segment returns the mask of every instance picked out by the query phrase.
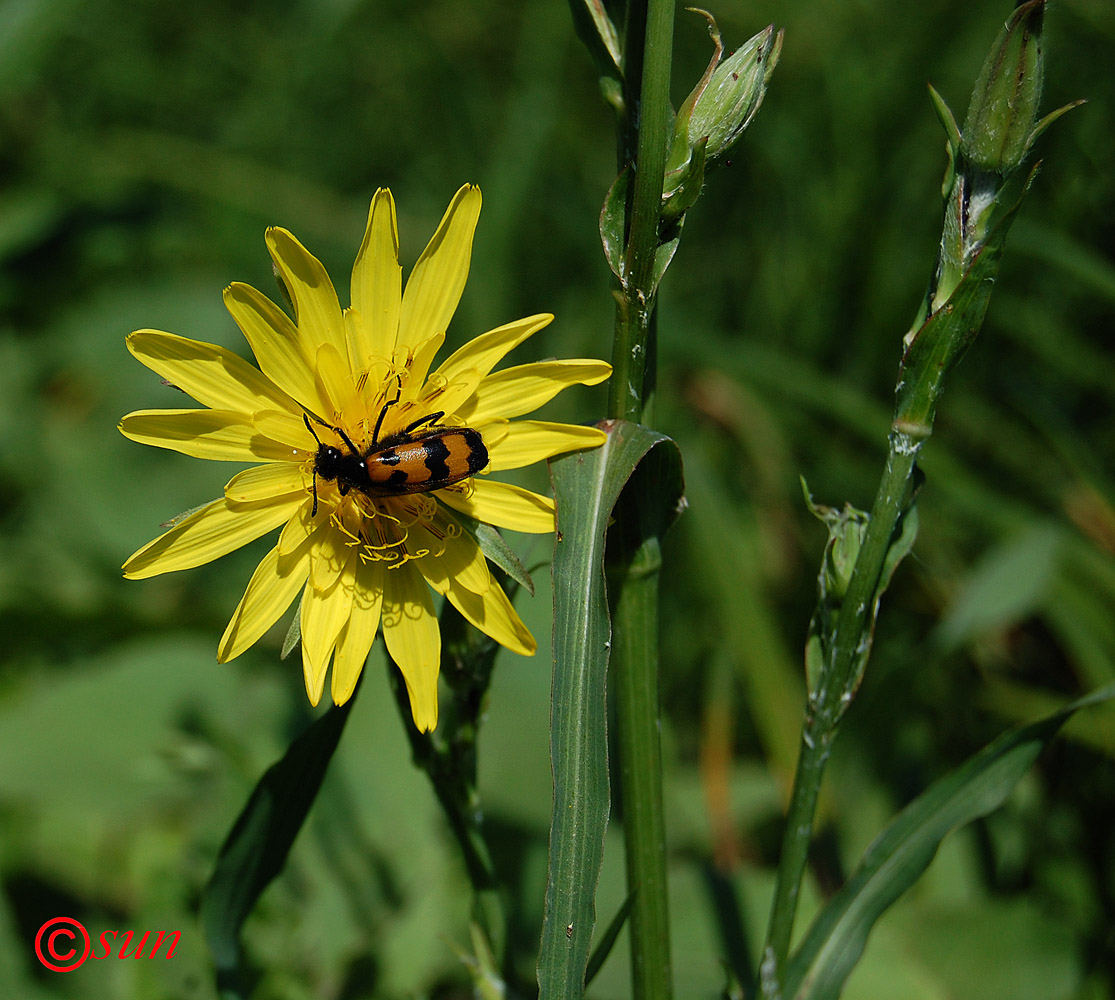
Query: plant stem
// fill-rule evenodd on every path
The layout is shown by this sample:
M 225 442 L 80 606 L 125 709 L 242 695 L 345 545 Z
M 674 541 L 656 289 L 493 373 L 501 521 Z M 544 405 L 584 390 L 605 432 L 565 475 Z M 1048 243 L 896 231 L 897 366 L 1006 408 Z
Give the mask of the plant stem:
M 669 93 L 674 14 L 674 0 L 649 0 L 632 3 L 629 18 L 630 35 L 626 52 L 626 118 L 621 127 L 621 157 L 629 156 L 634 147 L 634 163 L 620 162 L 620 169 L 633 169 L 627 227 L 627 246 L 617 307 L 612 361 L 614 370 L 610 381 L 609 416 L 641 423 L 646 401 L 646 385 L 655 375 L 649 368 L 648 354 L 654 298 L 654 265 L 657 248 L 663 183 L 670 132 L 671 111 Z M 645 37 L 637 37 L 638 26 L 645 23 Z
M 392 687 L 406 734 L 410 742 L 414 763 L 426 773 L 461 851 L 474 896 L 473 917 L 485 933 L 498 966 L 502 966 L 506 945 L 506 916 L 499 883 L 481 825 L 481 812 L 476 789 L 475 756 L 476 727 L 467 723 L 457 728 L 448 746 L 439 744 L 430 733 L 420 733 L 412 723 L 409 696 L 397 666 L 392 665 L 390 673 Z
M 633 897 L 629 932 L 634 1000 L 668 1000 L 672 993 L 659 717 L 657 612 L 660 553 L 657 538 L 634 530 L 639 519 L 637 502 L 627 507 L 628 517 L 609 550 L 609 575 L 614 627 L 610 669 L 623 808 L 628 890 Z M 642 423 L 655 377 L 653 356 L 654 268 L 658 245 L 663 182 L 672 115 L 669 99 L 674 13 L 674 0 L 635 0 L 629 6 L 625 57 L 626 115 L 620 131 L 620 169 L 630 171 L 629 201 L 625 221 L 627 242 L 617 299 L 609 416 Z
M 886 464 L 863 541 L 837 621 L 822 687 L 812 696 L 803 722 L 801 747 L 787 816 L 764 957 L 764 979 L 781 972 L 788 956 L 800 887 L 806 865 L 821 782 L 851 686 L 857 651 L 863 639 L 886 557 L 909 493 L 920 443 L 913 444 L 908 436 L 892 430 Z
M 609 588 L 615 595 L 613 610 L 613 649 L 610 676 L 614 703 L 622 799 L 628 893 L 634 895 L 630 918 L 632 997 L 664 999 L 671 995 L 672 983 L 668 914 L 665 827 L 662 797 L 662 771 L 659 732 L 659 690 L 657 664 L 658 608 L 658 579 L 661 563 L 658 540 L 650 536 L 631 553 L 624 552 L 622 574 L 609 572 Z

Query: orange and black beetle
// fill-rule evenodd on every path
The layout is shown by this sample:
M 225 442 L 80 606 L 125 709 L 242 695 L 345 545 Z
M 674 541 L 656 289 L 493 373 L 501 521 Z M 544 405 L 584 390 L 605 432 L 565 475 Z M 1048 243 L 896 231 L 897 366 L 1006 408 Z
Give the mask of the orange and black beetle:
M 322 423 L 337 434 L 349 449 L 347 453 L 336 447 L 321 442 L 313 428 L 309 415 L 304 413 L 304 422 L 319 445 L 314 461 L 313 506 L 312 516 L 316 516 L 317 506 L 316 479 L 335 481 L 342 496 L 353 490 L 375 497 L 424 493 L 452 485 L 476 474 L 488 464 L 489 456 L 479 431 L 466 427 L 437 427 L 419 430 L 445 415 L 440 411 L 421 418 L 395 434 L 379 439 L 379 433 L 389 402 L 377 420 L 370 448 L 362 455 L 342 428 Z

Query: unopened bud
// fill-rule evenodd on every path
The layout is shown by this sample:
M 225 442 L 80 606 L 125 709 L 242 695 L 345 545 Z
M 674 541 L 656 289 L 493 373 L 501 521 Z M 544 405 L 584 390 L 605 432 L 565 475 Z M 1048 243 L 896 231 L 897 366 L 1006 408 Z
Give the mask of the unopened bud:
M 1043 76 L 1042 35 L 1045 0 L 1026 0 L 1018 5 L 1000 32 L 982 68 L 975 87 L 962 133 L 960 151 L 967 162 L 981 169 L 1002 174 L 1010 173 L 1020 165 L 1034 140 Z
M 735 144 L 758 110 L 781 49 L 782 33 L 769 26 L 754 36 L 721 63 L 723 49 L 718 28 L 712 15 L 695 8 L 689 8 L 707 18 L 714 51 L 708 67 L 681 107 L 675 120 L 663 195 L 666 200 L 678 201 L 684 189 L 699 189 L 703 182 L 705 168 L 718 160 Z
M 802 481 L 804 498 L 811 513 L 825 524 L 829 534 L 824 554 L 819 582 L 823 597 L 838 607 L 846 593 L 866 532 L 869 520 L 868 514 L 849 505 L 840 510 L 815 503 L 803 479 Z
M 708 84 L 697 98 L 688 125 L 688 137 L 691 147 L 707 137 L 706 157 L 711 160 L 717 159 L 735 144 L 756 113 L 765 95 L 765 90 L 780 53 L 782 32 L 776 33 L 772 24 L 751 38 L 716 68 Z

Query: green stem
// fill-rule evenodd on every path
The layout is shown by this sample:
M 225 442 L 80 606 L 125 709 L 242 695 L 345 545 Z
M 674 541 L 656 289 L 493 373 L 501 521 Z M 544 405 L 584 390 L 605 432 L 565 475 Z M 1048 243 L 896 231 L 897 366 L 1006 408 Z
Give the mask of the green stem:
M 802 739 L 786 821 L 776 880 L 766 946 L 763 957 L 763 971 L 764 983 L 775 971 L 780 982 L 788 954 L 801 884 L 807 862 L 814 818 L 824 769 L 831 746 L 831 734 L 827 740 L 816 733 L 815 719 L 808 715 L 803 723 Z
M 657 617 L 660 556 L 657 539 L 619 531 L 620 539 L 609 556 L 614 625 L 610 672 L 615 717 L 615 740 L 620 760 L 628 889 L 633 898 L 629 932 L 634 1000 L 668 1000 L 672 993 L 658 695 Z M 653 357 L 654 267 L 658 243 L 663 184 L 672 117 L 669 100 L 674 14 L 674 0 L 635 0 L 629 5 L 627 44 L 625 50 L 626 116 L 620 136 L 620 168 L 629 170 L 630 184 L 626 228 L 627 241 L 617 301 L 608 415 L 641 424 L 655 378 Z M 628 507 L 630 520 L 638 519 L 636 505 Z
M 802 731 L 802 741 L 786 823 L 763 964 L 765 981 L 777 970 L 779 980 L 789 952 L 797 902 L 808 856 L 817 802 L 825 768 L 852 683 L 859 645 L 863 640 L 887 554 L 907 500 L 920 444 L 897 432 L 891 432 L 886 468 L 880 483 L 865 536 L 837 620 L 830 656 L 821 689 L 811 696 Z
M 612 361 L 614 370 L 610 381 L 609 416 L 641 423 L 648 375 L 648 356 L 654 298 L 653 287 L 655 254 L 657 250 L 663 184 L 672 112 L 669 99 L 674 13 L 674 0 L 647 0 L 646 4 L 632 3 L 629 15 L 631 32 L 625 68 L 627 75 L 626 117 L 620 155 L 627 155 L 634 145 L 636 158 L 633 164 L 621 163 L 619 167 L 632 169 L 630 210 L 627 215 L 627 245 L 617 309 Z M 637 25 L 646 24 L 645 41 L 637 37 Z
M 622 796 L 628 893 L 633 895 L 629 929 L 632 972 L 632 997 L 662 999 L 671 996 L 672 984 L 668 913 L 665 828 L 662 796 L 657 645 L 658 583 L 661 561 L 658 539 L 650 536 L 632 552 L 623 552 L 623 570 L 609 573 L 609 585 L 613 595 L 613 652 L 609 674 L 614 705 Z
M 402 721 L 410 743 L 414 762 L 426 773 L 461 851 L 474 896 L 474 918 L 486 935 L 497 965 L 502 967 L 506 946 L 506 916 L 499 882 L 481 826 L 481 811 L 476 789 L 475 756 L 476 728 L 468 724 L 458 727 L 448 745 L 440 745 L 431 734 L 419 732 L 413 724 L 409 696 L 397 666 L 393 665 L 390 671 L 392 686 Z

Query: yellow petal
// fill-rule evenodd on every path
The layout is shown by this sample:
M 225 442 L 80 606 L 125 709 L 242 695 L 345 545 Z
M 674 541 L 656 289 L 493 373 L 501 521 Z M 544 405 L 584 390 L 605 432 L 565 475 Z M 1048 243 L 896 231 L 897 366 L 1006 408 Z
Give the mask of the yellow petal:
M 429 583 L 438 593 L 445 594 L 452 580 L 475 594 L 483 594 L 491 584 L 487 562 L 476 540 L 459 526 L 453 516 L 440 508 L 431 528 L 421 529 L 418 524 L 411 528 L 411 535 L 408 541 L 408 551 L 415 553 L 423 548 L 430 554 L 417 557 L 418 567 Z
M 414 399 L 420 394 L 427 376 L 431 363 L 444 342 L 445 338 L 444 332 L 438 332 L 427 338 L 413 348 L 411 358 L 406 367 L 408 371 L 407 383 L 402 395 L 404 399 Z
M 429 590 L 422 576 L 411 563 L 385 573 L 382 613 L 382 627 L 388 652 L 401 671 L 408 690 L 414 722 L 419 731 L 430 731 L 436 726 L 438 713 L 437 694 L 437 680 L 440 667 L 441 637 Z
M 285 313 L 269 299 L 250 285 L 235 281 L 224 290 L 224 303 L 249 344 L 263 372 L 291 398 L 286 406 L 256 405 L 253 409 L 317 409 L 319 402 L 313 371 L 313 354 L 300 337 L 296 326 Z
M 316 353 L 316 374 L 319 396 L 330 403 L 329 409 L 320 415 L 331 421 L 343 414 L 354 414 L 357 400 L 356 385 L 346 358 L 332 344 L 326 343 L 320 346 Z
M 481 206 L 481 196 L 478 188 L 465 184 L 454 196 L 438 228 L 409 276 L 403 296 L 397 346 L 412 347 L 434 334 L 445 331 L 461 297 L 468 275 L 473 237 Z
M 342 705 L 350 698 L 363 669 L 379 626 L 383 591 L 383 568 L 380 562 L 365 562 L 358 560 L 356 564 L 352 612 L 337 641 L 331 680 L 331 695 L 335 704 Z
M 397 339 L 402 294 L 401 273 L 395 204 L 389 190 L 380 188 L 373 197 L 364 238 L 356 259 L 351 278 L 351 305 L 360 318 L 350 338 L 352 369 L 357 372 L 366 369 L 372 357 L 391 358 Z
M 244 462 L 265 461 L 289 461 L 292 456 L 290 447 L 259 434 L 250 414 L 220 410 L 195 410 L 154 410 L 136 411 L 125 416 L 118 425 L 121 433 L 133 441 L 164 448 L 194 457 L 211 460 Z
M 290 518 L 280 533 L 277 547 L 280 554 L 285 557 L 296 550 L 308 538 L 318 532 L 327 529 L 327 523 L 316 521 L 312 515 L 312 500 L 307 497 L 295 515 Z
M 309 547 L 305 545 L 290 557 L 281 557 L 277 546 L 270 551 L 258 565 L 221 639 L 218 649 L 218 661 L 223 663 L 232 660 L 256 642 L 287 610 L 306 580 L 309 563 Z
M 343 312 L 350 352 L 346 385 L 347 406 L 352 408 L 345 410 L 345 419 L 355 424 L 367 420 L 367 400 L 364 394 L 368 387 L 368 381 L 372 382 L 372 394 L 378 389 L 379 377 L 377 372 L 387 369 L 386 359 L 375 359 L 366 355 L 361 357 L 356 352 L 364 338 L 363 327 L 363 320 L 354 308 L 350 307 Z
M 452 380 L 461 370 L 474 369 L 482 376 L 488 375 L 504 356 L 536 332 L 550 323 L 554 317 L 550 314 L 539 314 L 518 320 L 487 332 L 469 341 L 448 358 L 431 377 L 431 380 Z
M 600 446 L 607 438 L 606 433 L 598 428 L 577 425 L 527 420 L 506 424 L 506 433 L 498 443 L 489 444 L 488 449 L 491 461 L 489 471 L 497 471 L 523 467 L 565 452 Z
M 248 503 L 291 494 L 306 494 L 310 488 L 310 478 L 301 464 L 293 463 L 276 463 L 270 465 L 258 466 L 245 470 L 233 477 L 225 487 L 225 498 L 238 503 Z
M 232 505 L 223 497 L 210 503 L 134 553 L 124 565 L 124 576 L 130 579 L 141 579 L 169 572 L 192 568 L 214 560 L 256 539 L 289 519 L 303 502 L 303 497 L 283 498 L 254 506 Z
M 316 706 L 320 701 L 329 664 L 328 657 L 322 662 L 316 662 L 312 657 L 304 634 L 300 634 L 301 655 L 306 693 L 311 705 Z M 304 589 L 299 607 L 300 623 L 300 632 L 305 629 L 305 621 L 308 607 L 312 601 L 313 587 L 308 581 Z M 331 656 L 332 648 L 326 652 L 326 657 Z
M 306 426 L 303 410 L 296 415 L 287 411 L 268 410 L 270 411 L 258 411 L 252 415 L 252 421 L 257 431 L 265 437 L 286 446 L 287 450 L 284 460 L 293 461 L 303 461 L 314 455 L 318 447 L 318 443 Z
M 419 412 L 431 413 L 439 410 L 451 416 L 475 392 L 480 380 L 479 372 L 464 370 L 456 374 L 453 381 L 447 383 L 431 379 L 426 386 L 426 391 L 417 405 Z
M 331 520 L 321 519 L 322 529 L 317 532 L 310 573 L 310 583 L 316 592 L 320 594 L 332 589 L 348 563 L 352 551 L 348 543 L 351 539 L 335 527 Z
M 324 685 L 324 678 L 339 634 L 351 615 L 353 593 L 355 552 L 352 558 L 327 591 L 320 592 L 315 589 L 311 580 L 304 589 L 301 613 L 301 638 L 304 674 L 308 697 L 315 706 L 320 699 Z
M 437 495 L 440 501 L 478 520 L 495 526 L 528 533 L 545 533 L 554 531 L 554 504 L 552 500 L 517 486 L 492 480 L 478 478 L 471 480 L 471 496 L 451 490 L 439 491 Z
M 474 397 L 457 410 L 457 415 L 470 426 L 481 427 L 486 420 L 513 417 L 529 412 L 546 403 L 564 389 L 575 384 L 594 385 L 606 379 L 612 370 L 610 364 L 600 361 L 578 359 L 542 362 L 513 367 L 488 376 L 479 385 Z
M 155 330 L 138 330 L 126 337 L 128 349 L 139 361 L 205 406 L 244 413 L 270 407 L 285 408 L 292 406 L 289 397 L 266 375 L 232 352 L 219 346 Z
M 506 648 L 522 655 L 533 655 L 537 648 L 536 642 L 499 585 L 494 582 L 484 594 L 478 595 L 462 587 L 451 585 L 446 597 L 468 621 Z
M 347 346 L 341 308 L 333 285 L 323 265 L 288 231 L 280 227 L 271 227 L 266 231 L 265 239 L 280 278 L 285 284 L 292 298 L 303 354 L 311 356 L 321 343 L 331 343 L 338 352 L 347 357 Z

